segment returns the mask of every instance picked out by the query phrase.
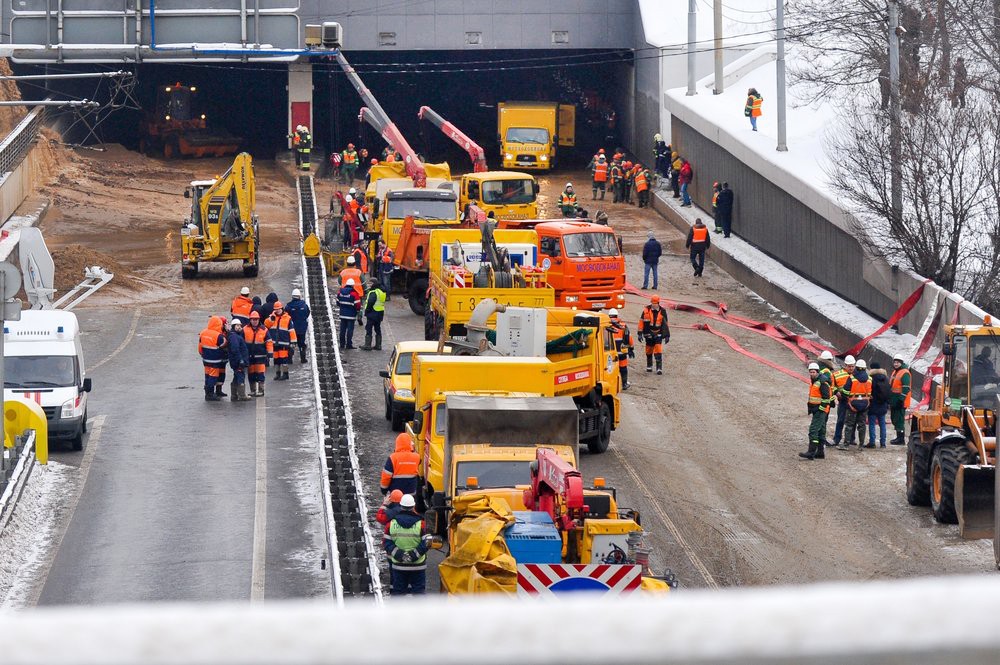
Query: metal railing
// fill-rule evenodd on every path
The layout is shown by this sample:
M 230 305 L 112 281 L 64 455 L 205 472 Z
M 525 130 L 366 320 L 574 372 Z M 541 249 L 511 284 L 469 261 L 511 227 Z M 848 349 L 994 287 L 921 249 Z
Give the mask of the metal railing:
M 37 137 L 44 115 L 44 107 L 36 105 L 21 121 L 0 143 L 0 173 L 10 173 L 24 159 Z

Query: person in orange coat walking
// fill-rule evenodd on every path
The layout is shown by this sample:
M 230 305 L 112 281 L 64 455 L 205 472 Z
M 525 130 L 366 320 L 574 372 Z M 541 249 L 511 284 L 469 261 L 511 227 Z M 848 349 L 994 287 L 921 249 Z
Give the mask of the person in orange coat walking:
M 762 115 L 762 97 L 758 91 L 754 88 L 748 89 L 748 96 L 745 107 L 745 116 L 749 118 L 752 126 L 752 131 L 757 131 L 757 118 Z

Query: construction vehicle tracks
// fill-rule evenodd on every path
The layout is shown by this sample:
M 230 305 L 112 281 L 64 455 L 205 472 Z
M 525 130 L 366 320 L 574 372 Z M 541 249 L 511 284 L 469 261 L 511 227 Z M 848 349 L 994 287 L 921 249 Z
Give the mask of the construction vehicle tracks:
M 367 522 L 368 511 L 362 491 L 346 384 L 337 342 L 336 322 L 333 314 L 326 282 L 326 270 L 320 257 L 303 257 L 304 284 L 311 310 L 310 342 L 320 422 L 319 433 L 322 442 L 321 469 L 325 476 L 324 489 L 325 510 L 331 559 L 331 574 L 336 598 L 365 596 L 379 598 L 382 594 L 373 538 Z M 312 176 L 299 176 L 298 183 L 300 230 L 303 238 L 319 232 Z

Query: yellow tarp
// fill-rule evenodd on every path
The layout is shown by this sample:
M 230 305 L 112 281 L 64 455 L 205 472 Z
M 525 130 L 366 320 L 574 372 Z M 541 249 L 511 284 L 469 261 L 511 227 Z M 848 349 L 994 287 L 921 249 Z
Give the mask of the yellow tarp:
M 407 177 L 405 167 L 405 163 L 401 161 L 395 162 L 382 162 L 370 168 L 371 183 L 383 178 L 403 178 Z M 438 178 L 447 180 L 451 180 L 450 166 L 446 163 L 435 164 L 429 163 L 423 164 L 427 178 Z
M 517 583 L 516 562 L 512 556 L 502 536 L 503 528 L 516 521 L 506 501 L 500 498 L 471 495 L 455 498 L 453 516 L 451 522 L 452 541 L 450 554 L 439 566 L 442 587 L 445 592 L 454 594 L 475 593 L 516 593 Z

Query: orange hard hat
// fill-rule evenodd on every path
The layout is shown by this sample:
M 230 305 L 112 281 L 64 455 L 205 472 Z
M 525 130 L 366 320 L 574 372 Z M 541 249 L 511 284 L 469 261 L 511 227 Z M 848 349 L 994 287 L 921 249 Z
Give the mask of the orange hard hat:
M 273 305 L 273 310 L 283 309 L 283 304 L 279 301 L 275 301 Z
M 260 313 L 256 311 L 252 311 L 249 315 L 249 319 L 259 319 L 260 317 Z
M 602 148 L 600 148 L 598 152 L 598 154 L 605 154 L 605 150 Z
M 403 492 L 398 489 L 393 489 L 389 494 L 389 501 L 392 503 L 398 503 L 402 500 L 403 496 Z
M 651 298 L 651 303 L 654 304 L 658 304 L 660 301 L 660 296 L 658 295 L 652 295 Z
M 372 165 L 377 165 L 378 163 L 378 159 L 374 158 L 370 160 Z

